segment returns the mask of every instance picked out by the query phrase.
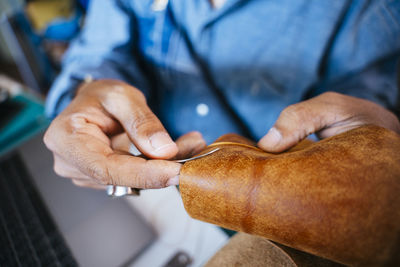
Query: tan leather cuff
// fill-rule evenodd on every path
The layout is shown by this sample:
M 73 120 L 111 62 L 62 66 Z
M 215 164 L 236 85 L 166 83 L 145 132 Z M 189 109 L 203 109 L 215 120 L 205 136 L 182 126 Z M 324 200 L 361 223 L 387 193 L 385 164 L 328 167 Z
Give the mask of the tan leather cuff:
M 308 143 L 287 152 L 279 154 L 270 154 L 251 146 L 251 142 L 244 140 L 240 137 L 231 135 L 221 138 L 216 142 L 235 142 L 220 144 L 221 149 L 208 157 L 185 163 L 180 173 L 180 188 L 185 208 L 192 217 L 231 229 L 265 237 L 276 242 L 316 255 L 346 264 L 355 265 L 379 265 L 399 260 L 400 223 L 400 136 L 393 132 L 376 126 L 364 126 L 313 144 Z M 246 145 L 235 145 L 237 141 Z M 212 145 L 206 149 L 212 149 L 216 145 Z
M 266 266 L 302 267 L 338 267 L 343 265 L 303 252 L 281 245 L 272 242 L 264 238 L 259 237 L 243 233 L 239 233 L 230 239 L 228 243 L 213 256 L 204 267 L 224 267 L 239 266 L 243 267 Z

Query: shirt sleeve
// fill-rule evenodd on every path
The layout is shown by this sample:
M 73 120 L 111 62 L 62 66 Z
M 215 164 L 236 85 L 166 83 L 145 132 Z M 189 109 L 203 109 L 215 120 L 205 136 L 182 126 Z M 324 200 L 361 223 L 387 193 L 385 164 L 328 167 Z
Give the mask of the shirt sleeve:
M 317 95 L 326 91 L 333 91 L 366 99 L 381 105 L 393 111 L 395 110 L 399 97 L 399 92 L 397 86 L 397 72 L 400 55 L 400 1 L 383 0 L 369 2 L 361 1 L 353 1 L 344 15 L 343 20 L 329 48 L 322 71 L 323 75 L 322 81 L 317 88 L 313 95 Z
M 62 71 L 53 84 L 48 95 L 46 103 L 46 115 L 53 118 L 59 114 L 70 102 L 74 96 L 77 86 L 88 77 L 95 79 L 107 78 L 121 80 L 125 81 L 145 91 L 147 87 L 144 79 L 133 53 L 133 45 L 131 23 L 128 12 L 121 5 L 119 1 L 109 0 L 91 0 L 84 26 L 80 34 L 71 44 L 63 59 L 62 67 Z
M 332 82 L 325 87 L 326 90 L 333 91 L 369 100 L 397 113 L 397 108 L 399 96 L 399 93 L 397 85 L 397 71 L 400 54 L 395 54 L 379 60 L 359 72 L 351 74 L 339 80 Z

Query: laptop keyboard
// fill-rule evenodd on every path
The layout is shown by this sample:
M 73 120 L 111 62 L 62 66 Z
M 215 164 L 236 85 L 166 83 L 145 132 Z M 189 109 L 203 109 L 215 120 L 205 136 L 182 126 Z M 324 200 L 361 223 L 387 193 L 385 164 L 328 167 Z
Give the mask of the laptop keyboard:
M 78 266 L 56 225 L 55 224 L 34 185 L 29 174 L 20 157 L 15 153 L 0 161 L 0 266 Z

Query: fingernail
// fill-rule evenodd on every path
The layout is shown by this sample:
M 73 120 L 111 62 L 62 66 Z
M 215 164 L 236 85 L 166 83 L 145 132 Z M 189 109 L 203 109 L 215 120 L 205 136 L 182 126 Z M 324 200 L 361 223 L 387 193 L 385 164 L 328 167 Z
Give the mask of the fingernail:
M 149 138 L 150 140 L 151 145 L 154 149 L 155 151 L 159 151 L 164 149 L 170 146 L 175 146 L 175 145 L 172 140 L 167 133 L 161 132 L 157 132 L 159 133 L 156 133 Z
M 179 176 L 175 176 L 175 177 L 170 178 L 167 183 L 166 186 L 174 186 L 179 185 Z
M 280 132 L 274 127 L 272 127 L 269 131 L 267 135 L 262 139 L 263 143 L 271 147 L 278 145 L 282 138 L 282 136 Z

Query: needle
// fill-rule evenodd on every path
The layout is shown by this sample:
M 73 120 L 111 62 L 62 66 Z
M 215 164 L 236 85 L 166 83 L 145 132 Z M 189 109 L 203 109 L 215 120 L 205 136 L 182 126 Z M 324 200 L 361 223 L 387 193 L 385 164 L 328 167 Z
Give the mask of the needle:
M 221 148 L 218 148 L 220 147 L 216 148 L 208 152 L 194 157 L 183 159 L 177 160 L 173 160 L 175 161 L 173 162 L 182 163 L 193 160 L 201 158 L 211 154 L 219 150 Z
M 140 189 L 136 188 L 126 187 L 124 186 L 108 185 L 106 191 L 107 195 L 109 196 L 116 197 L 120 197 L 128 195 L 136 195 L 136 196 L 140 195 Z M 207 156 L 219 150 L 220 148 L 218 147 L 208 152 L 194 157 L 183 159 L 178 160 L 174 160 L 174 162 L 181 163 L 182 163 L 197 159 Z

